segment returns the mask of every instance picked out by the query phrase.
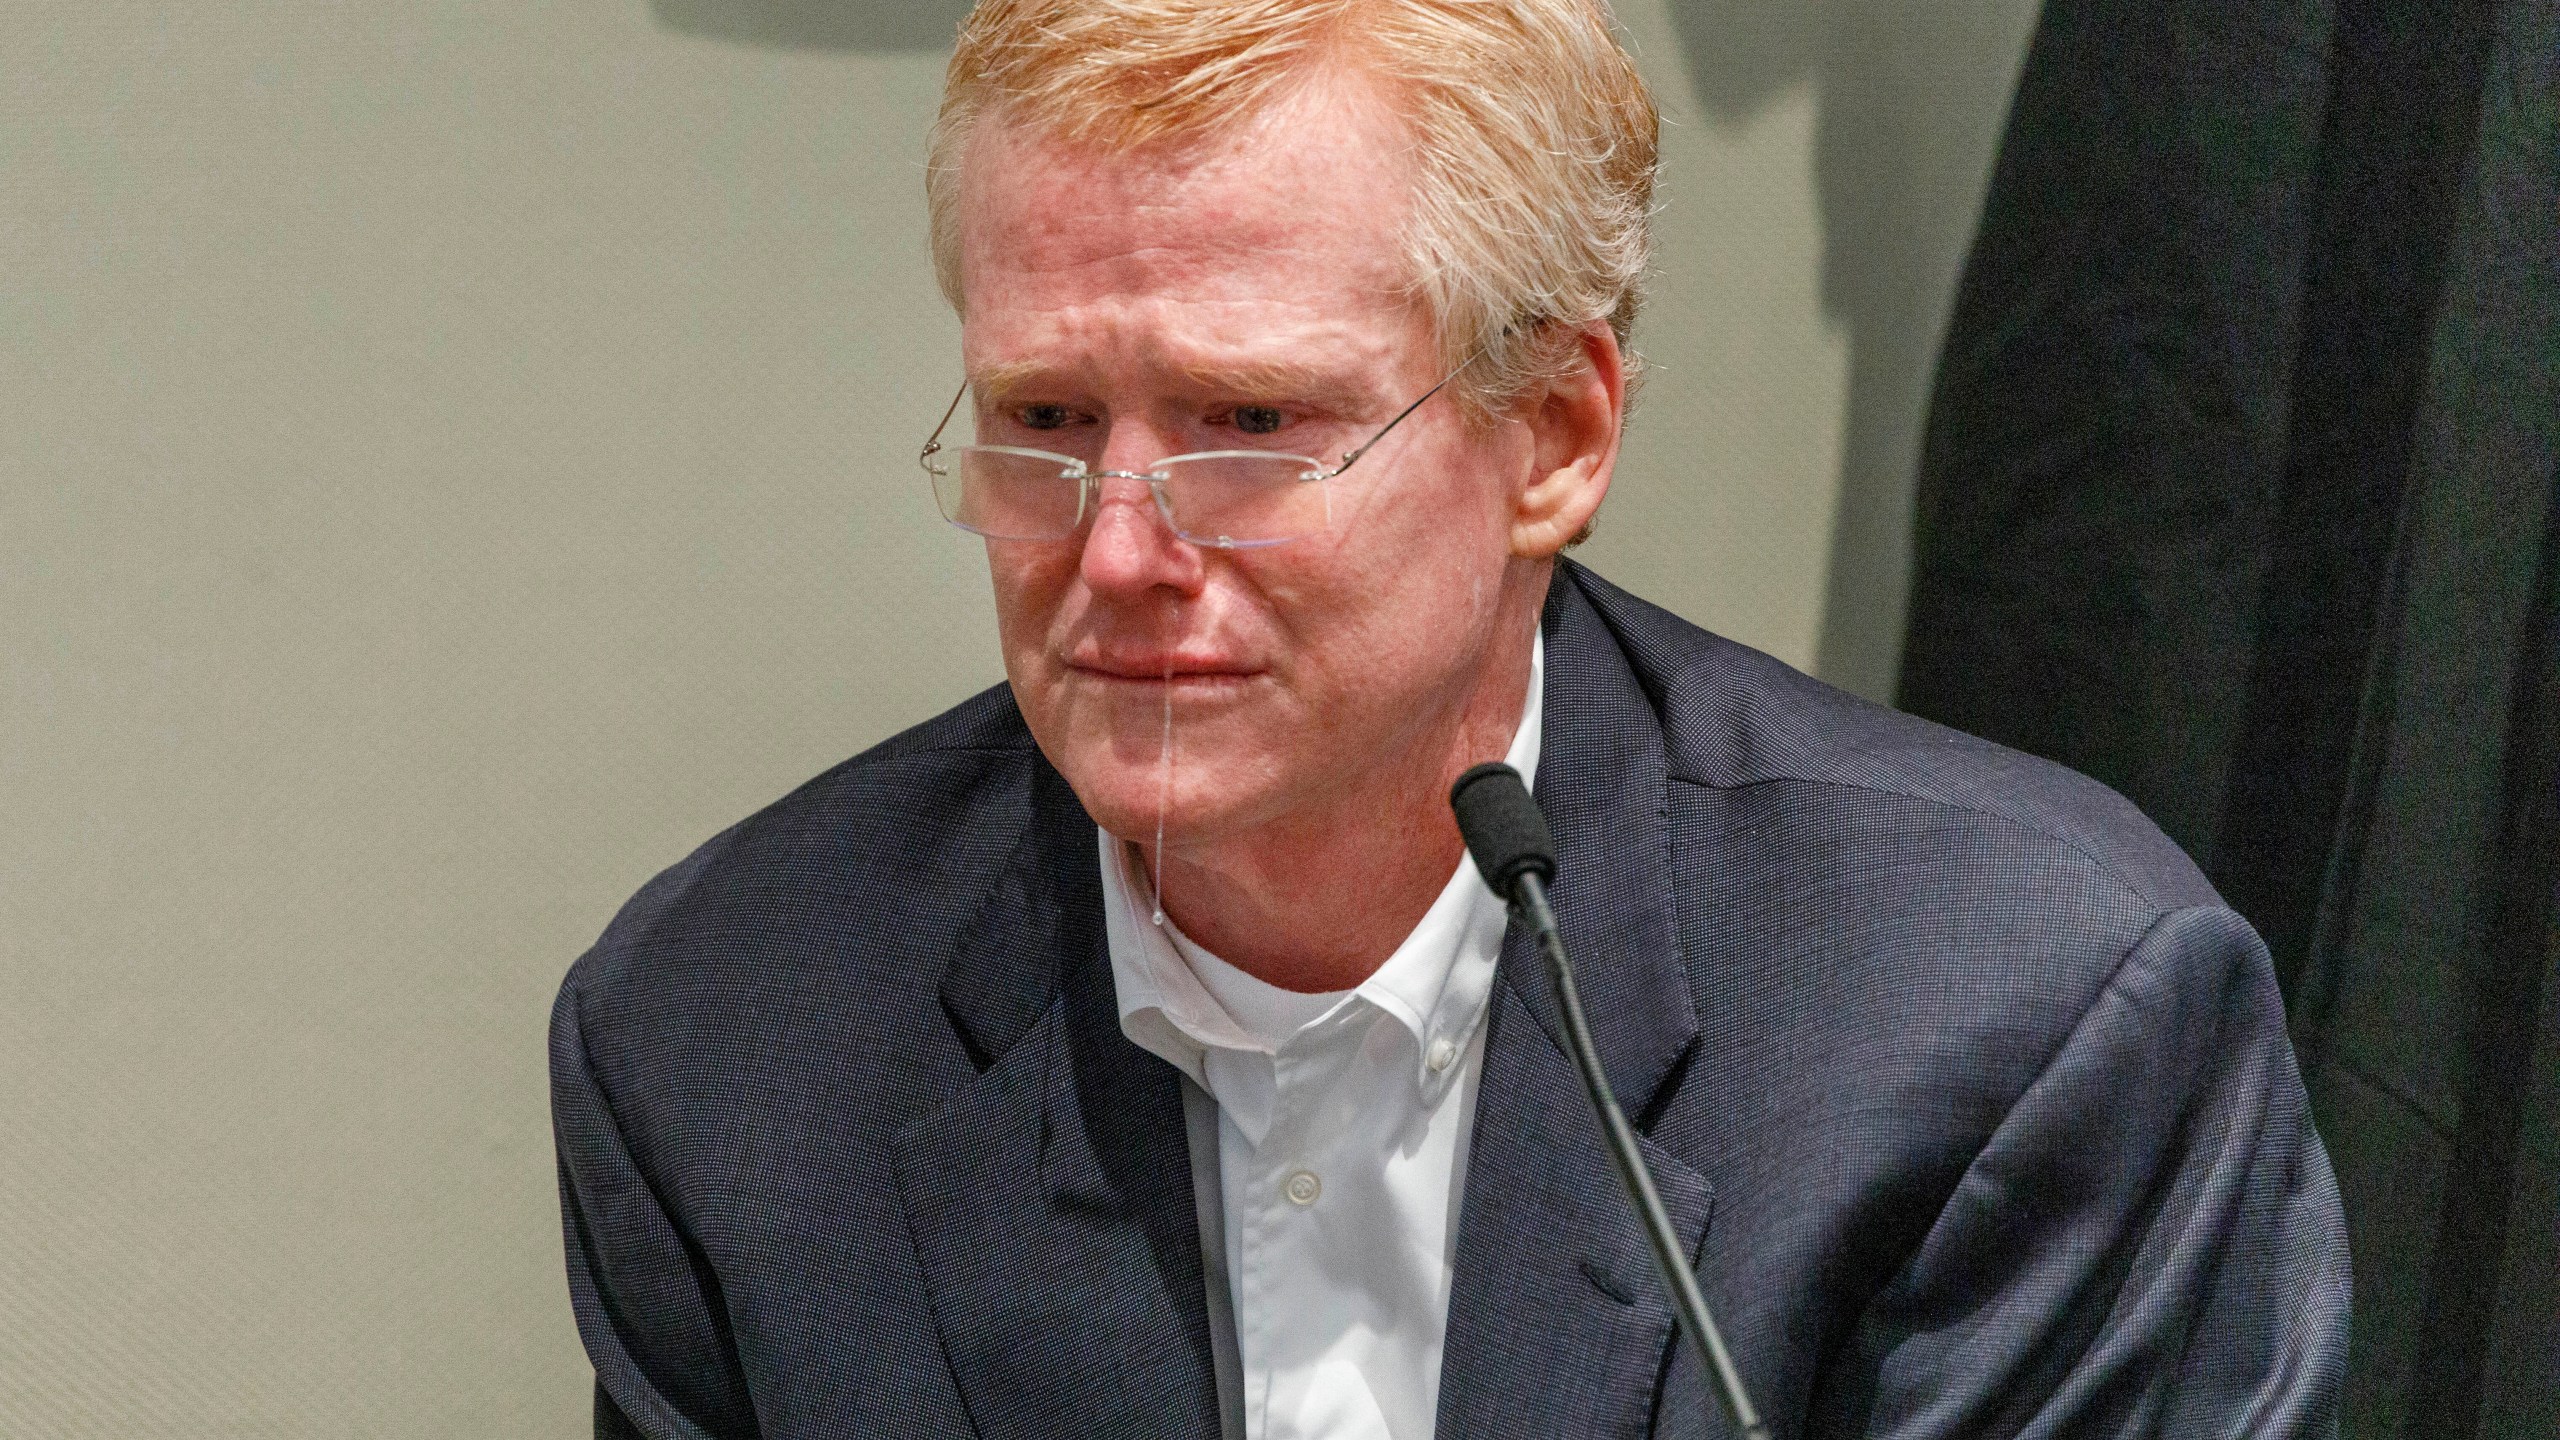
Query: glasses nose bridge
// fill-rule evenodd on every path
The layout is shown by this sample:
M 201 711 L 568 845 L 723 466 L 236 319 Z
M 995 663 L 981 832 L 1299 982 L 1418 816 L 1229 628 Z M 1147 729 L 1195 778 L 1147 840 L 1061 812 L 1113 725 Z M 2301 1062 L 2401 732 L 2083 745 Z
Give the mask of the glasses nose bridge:
M 1152 501 L 1152 508 L 1167 530 L 1179 538 L 1180 533 L 1166 483 L 1172 478 L 1167 471 L 1089 470 L 1083 476 L 1088 498 L 1087 508 L 1098 520 L 1101 510 L 1113 500 L 1109 481 L 1123 481 L 1145 486 Z M 1123 492 L 1121 498 L 1133 505 L 1138 503 L 1138 497 Z

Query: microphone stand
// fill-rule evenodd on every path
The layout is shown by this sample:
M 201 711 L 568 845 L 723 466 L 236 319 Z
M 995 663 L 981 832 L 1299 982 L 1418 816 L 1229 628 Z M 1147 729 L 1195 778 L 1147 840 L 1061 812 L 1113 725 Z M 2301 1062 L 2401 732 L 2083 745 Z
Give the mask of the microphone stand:
M 1639 1149 L 1637 1138 L 1614 1098 L 1589 1031 L 1570 962 L 1544 887 L 1556 870 L 1555 846 L 1544 816 L 1516 769 L 1497 762 L 1471 767 L 1453 784 L 1450 800 L 1465 845 L 1489 886 L 1535 934 L 1562 1012 L 1566 1044 L 1602 1126 L 1612 1159 L 1648 1238 L 1658 1268 L 1672 1296 L 1679 1323 L 1696 1350 L 1732 1426 L 1744 1440 L 1766 1440 L 1768 1436 L 1704 1300 Z
M 1639 1150 L 1635 1134 L 1615 1100 L 1588 1029 L 1570 963 L 1539 875 L 1530 869 L 1516 877 L 1514 907 L 1535 933 L 1562 1011 L 1567 1045 L 1606 1134 L 1610 1154 L 1647 1234 L 1657 1265 L 1671 1292 L 1679 1322 L 1708 1371 L 1727 1416 L 1744 1440 L 1768 1440 L 1768 1429 L 1759 1418 L 1677 1240 L 1676 1233 Z

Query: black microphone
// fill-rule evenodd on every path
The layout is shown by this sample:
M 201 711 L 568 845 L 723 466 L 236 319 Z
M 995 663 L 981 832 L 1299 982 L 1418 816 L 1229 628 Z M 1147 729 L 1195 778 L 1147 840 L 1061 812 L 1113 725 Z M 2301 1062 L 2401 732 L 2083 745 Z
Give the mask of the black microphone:
M 1682 1326 L 1713 1382 L 1730 1423 L 1745 1440 L 1767 1440 L 1767 1435 L 1700 1292 L 1629 1125 L 1614 1098 L 1586 1024 L 1570 962 L 1544 889 L 1556 872 L 1554 844 L 1544 816 L 1516 769 L 1498 762 L 1473 766 L 1456 780 L 1450 798 L 1465 845 L 1488 885 L 1536 935 L 1562 1012 L 1567 1045 L 1603 1127 L 1613 1159 L 1648 1238 Z

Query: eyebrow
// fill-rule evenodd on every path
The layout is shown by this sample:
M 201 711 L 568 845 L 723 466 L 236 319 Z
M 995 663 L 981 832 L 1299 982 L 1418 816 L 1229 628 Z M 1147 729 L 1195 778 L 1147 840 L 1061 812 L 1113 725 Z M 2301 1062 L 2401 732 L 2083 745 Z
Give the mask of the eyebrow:
M 1035 362 L 1017 361 L 992 365 L 968 375 L 966 381 L 968 388 L 983 399 L 1001 396 L 1008 391 L 1023 387 L 1031 382 L 1053 373 L 1051 368 Z
M 1339 408 L 1374 401 L 1369 389 L 1336 370 L 1298 362 L 1245 360 L 1230 364 L 1198 363 L 1181 367 L 1183 378 L 1205 389 L 1243 395 L 1298 399 Z
M 1265 360 L 1241 360 L 1232 362 L 1203 361 L 1177 366 L 1177 373 L 1189 383 L 1204 390 L 1240 396 L 1296 400 L 1346 413 L 1375 408 L 1380 399 L 1374 389 L 1329 368 L 1300 362 Z M 1014 361 L 991 365 L 969 377 L 970 388 L 984 398 L 998 401 L 1009 392 L 1061 376 L 1059 368 L 1036 361 Z

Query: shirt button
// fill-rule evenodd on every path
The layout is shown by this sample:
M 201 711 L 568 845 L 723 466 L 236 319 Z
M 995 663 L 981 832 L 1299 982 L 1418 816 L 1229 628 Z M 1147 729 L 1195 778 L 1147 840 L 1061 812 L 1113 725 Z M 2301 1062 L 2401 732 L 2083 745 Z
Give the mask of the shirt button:
M 1321 1192 L 1321 1182 L 1314 1173 L 1302 1170 L 1289 1176 L 1283 1186 L 1284 1193 L 1290 1201 L 1302 1207 L 1312 1205 L 1318 1198 Z
M 1434 1073 L 1444 1072 L 1454 1063 L 1458 1054 L 1458 1046 L 1445 1036 L 1434 1040 L 1430 1043 L 1426 1056 L 1427 1067 Z

